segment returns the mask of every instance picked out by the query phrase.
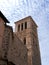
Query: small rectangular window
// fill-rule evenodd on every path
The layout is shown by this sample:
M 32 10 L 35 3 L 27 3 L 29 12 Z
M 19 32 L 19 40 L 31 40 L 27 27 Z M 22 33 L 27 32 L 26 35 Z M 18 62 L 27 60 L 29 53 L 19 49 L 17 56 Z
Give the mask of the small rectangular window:
M 26 45 L 26 38 L 24 38 L 24 45 Z
M 27 29 L 27 22 L 25 22 L 25 29 Z
M 18 26 L 18 31 L 20 31 L 20 23 Z

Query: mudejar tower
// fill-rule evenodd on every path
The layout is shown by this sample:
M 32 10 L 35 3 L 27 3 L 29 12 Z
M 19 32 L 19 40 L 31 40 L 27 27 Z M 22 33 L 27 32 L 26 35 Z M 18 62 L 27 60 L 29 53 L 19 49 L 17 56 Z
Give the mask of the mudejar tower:
M 15 23 L 15 32 L 16 34 L 23 43 L 27 48 L 28 52 L 27 50 L 28 59 L 27 57 L 28 61 L 28 65 L 41 65 L 40 51 L 39 46 L 38 36 L 37 31 L 37 26 L 35 22 L 34 21 L 31 16 L 29 16 L 16 22 Z

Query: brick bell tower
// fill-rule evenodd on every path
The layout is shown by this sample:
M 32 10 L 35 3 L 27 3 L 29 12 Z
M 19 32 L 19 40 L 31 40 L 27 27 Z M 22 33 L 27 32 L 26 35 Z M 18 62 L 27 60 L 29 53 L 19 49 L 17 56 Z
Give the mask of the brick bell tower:
M 16 22 L 15 23 L 15 32 L 16 34 L 23 43 L 27 48 L 28 52 L 27 51 L 28 55 L 28 65 L 41 65 L 40 51 L 39 48 L 38 36 L 37 31 L 37 26 L 35 22 L 34 21 L 31 16 L 29 16 Z M 23 53 L 23 52 L 22 51 L 22 53 Z

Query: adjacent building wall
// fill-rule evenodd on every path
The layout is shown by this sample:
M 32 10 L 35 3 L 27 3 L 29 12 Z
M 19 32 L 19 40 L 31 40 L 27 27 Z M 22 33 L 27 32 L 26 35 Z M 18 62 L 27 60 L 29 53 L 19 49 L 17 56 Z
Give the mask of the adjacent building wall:
M 5 28 L 3 19 L 0 17 L 0 58 L 2 54 L 2 41 L 4 30 Z

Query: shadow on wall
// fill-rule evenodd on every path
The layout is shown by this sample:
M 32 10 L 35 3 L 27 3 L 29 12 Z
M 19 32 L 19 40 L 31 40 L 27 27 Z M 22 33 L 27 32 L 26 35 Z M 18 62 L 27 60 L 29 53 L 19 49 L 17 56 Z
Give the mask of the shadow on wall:
M 14 63 L 9 61 L 6 59 L 0 59 L 0 65 L 16 65 Z
M 7 65 L 16 65 L 14 63 L 10 62 L 8 62 Z

